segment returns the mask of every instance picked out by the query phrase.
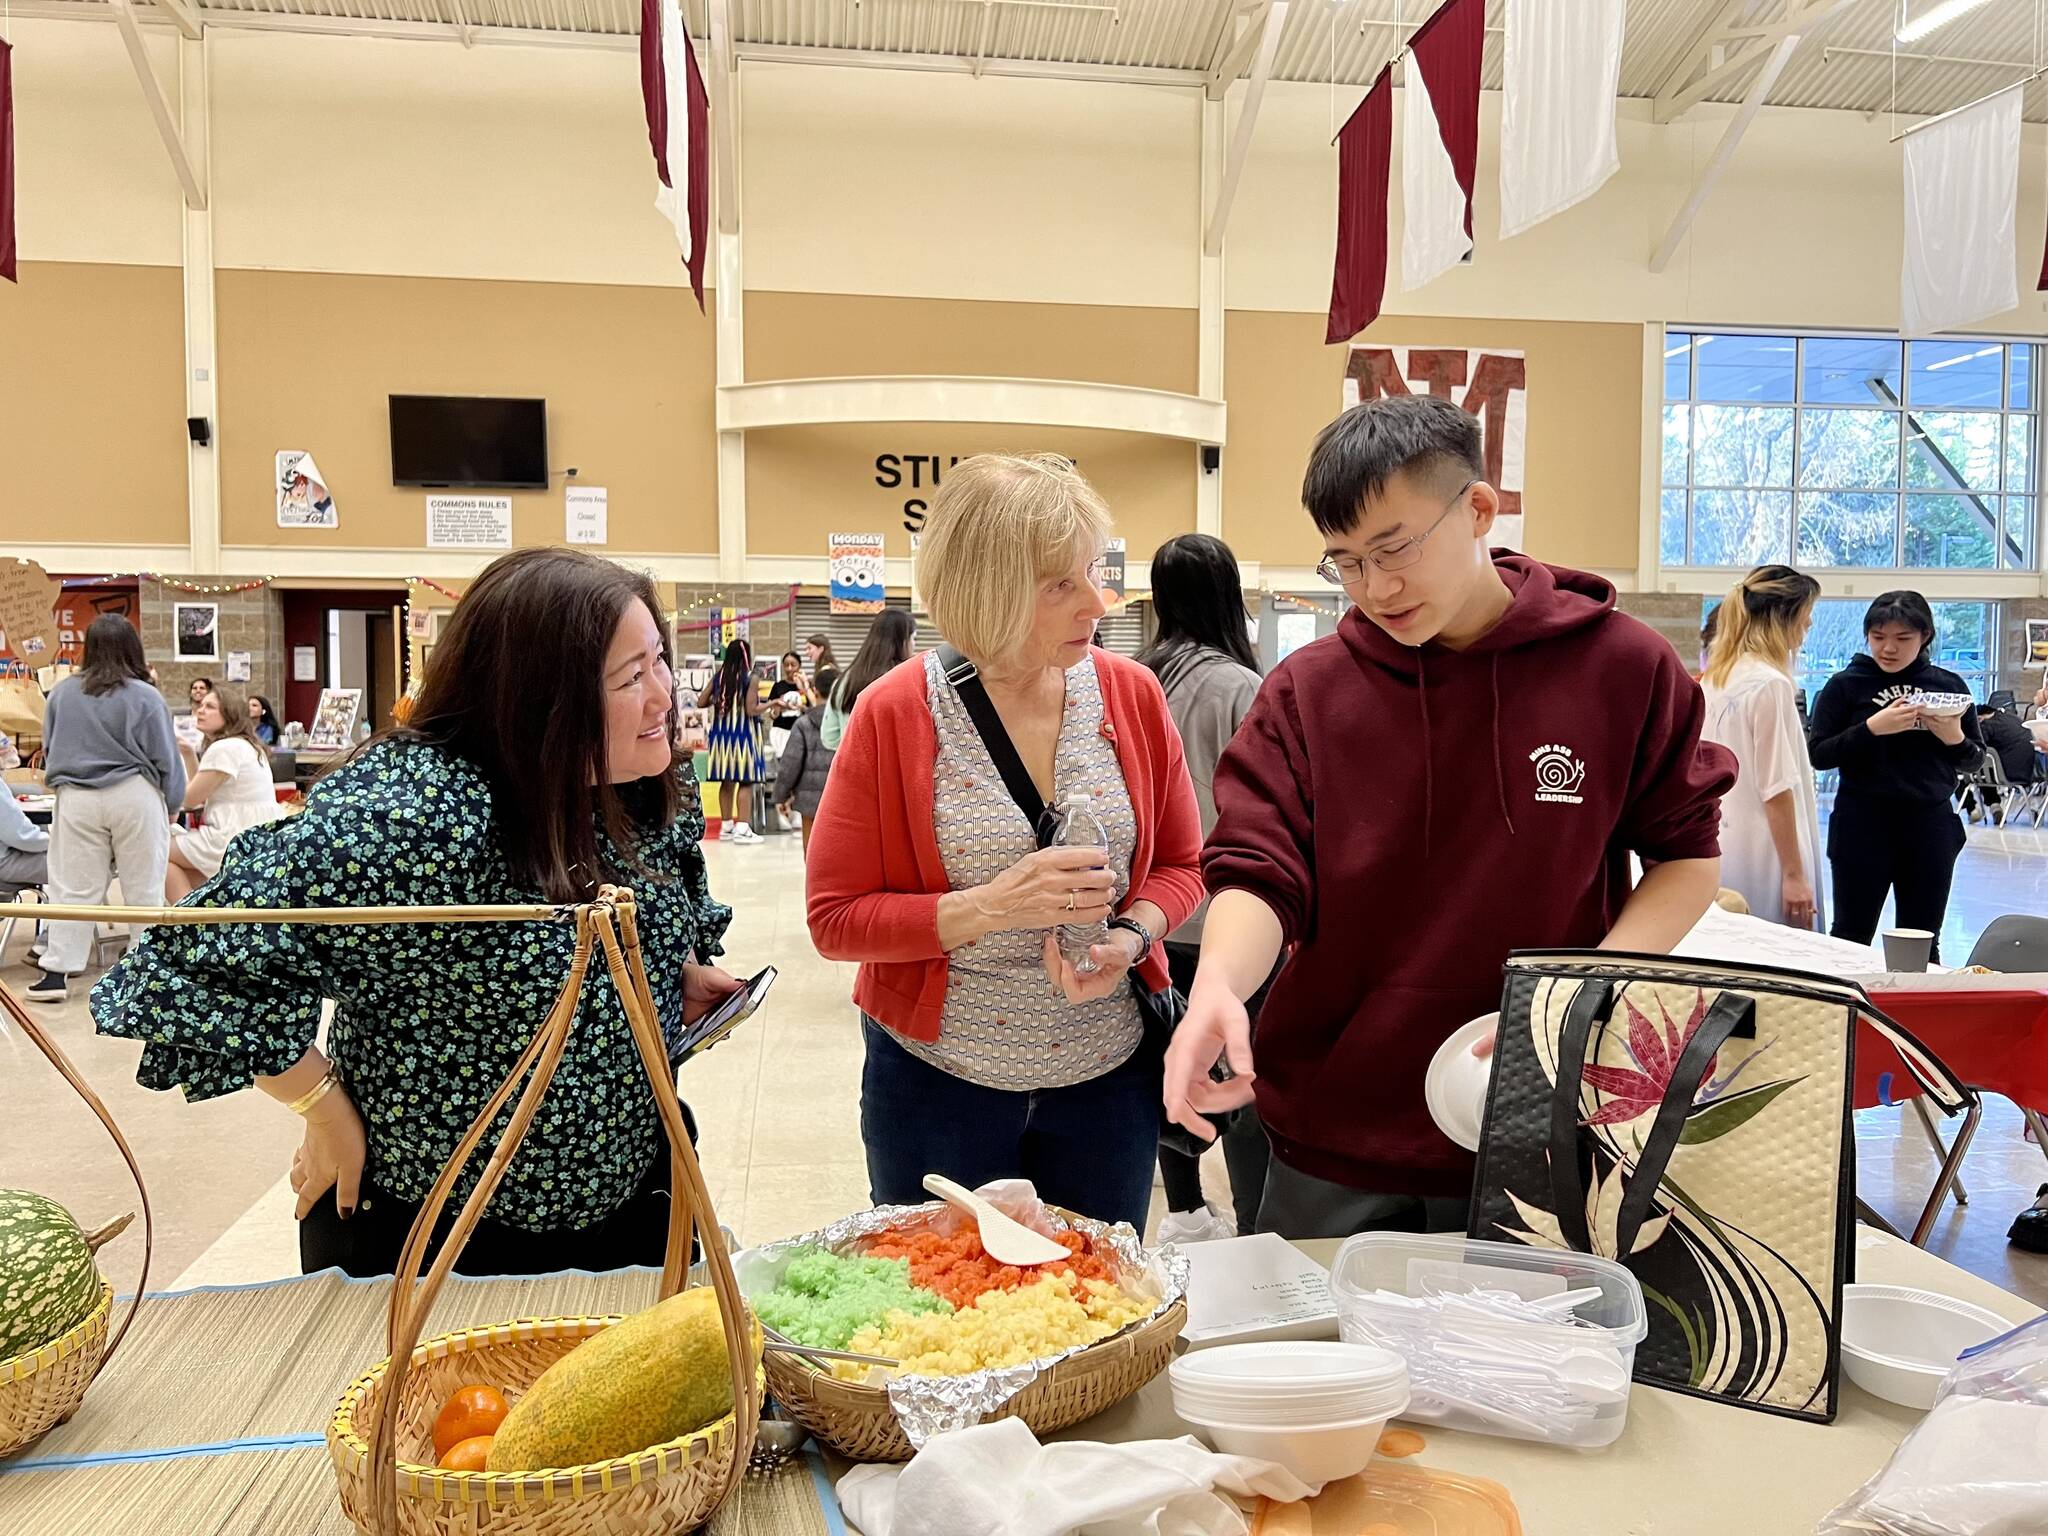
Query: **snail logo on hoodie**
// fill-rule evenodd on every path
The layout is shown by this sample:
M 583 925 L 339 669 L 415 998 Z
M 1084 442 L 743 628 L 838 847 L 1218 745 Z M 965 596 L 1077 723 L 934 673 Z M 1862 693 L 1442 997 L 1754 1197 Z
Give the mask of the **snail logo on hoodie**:
M 1545 802 L 1578 805 L 1583 804 L 1583 797 L 1577 793 L 1585 777 L 1585 765 L 1567 748 L 1561 745 L 1544 745 L 1529 754 L 1529 760 L 1535 765 L 1536 781 L 1535 800 Z

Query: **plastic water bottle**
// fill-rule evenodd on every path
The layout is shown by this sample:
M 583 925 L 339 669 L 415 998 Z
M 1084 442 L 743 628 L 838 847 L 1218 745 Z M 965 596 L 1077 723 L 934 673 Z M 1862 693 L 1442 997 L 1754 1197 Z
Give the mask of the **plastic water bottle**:
M 1092 848 L 1101 851 L 1103 867 L 1108 864 L 1108 832 L 1085 800 L 1076 799 L 1063 802 L 1058 811 L 1059 819 L 1051 846 Z M 1060 951 L 1078 974 L 1089 974 L 1101 968 L 1091 955 L 1091 947 L 1108 942 L 1108 928 L 1104 919 L 1086 922 L 1061 924 L 1057 932 Z

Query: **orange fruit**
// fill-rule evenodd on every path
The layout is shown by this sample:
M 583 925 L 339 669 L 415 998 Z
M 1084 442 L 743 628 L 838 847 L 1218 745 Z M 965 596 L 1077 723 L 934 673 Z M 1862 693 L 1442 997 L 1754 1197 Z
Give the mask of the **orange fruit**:
M 436 1419 L 433 1432 L 433 1445 L 437 1456 L 443 1455 L 460 1442 L 477 1437 L 494 1435 L 509 1412 L 509 1405 L 501 1393 L 490 1386 L 470 1385 L 460 1389 L 447 1400 Z
M 438 1466 L 444 1469 L 471 1472 L 481 1472 L 487 1470 L 487 1461 L 494 1437 L 488 1433 L 466 1438 L 456 1443 L 440 1455 Z

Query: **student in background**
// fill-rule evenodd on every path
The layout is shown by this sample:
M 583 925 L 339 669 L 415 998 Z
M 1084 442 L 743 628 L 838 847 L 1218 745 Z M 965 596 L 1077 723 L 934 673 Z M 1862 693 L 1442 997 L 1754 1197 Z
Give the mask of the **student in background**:
M 820 700 L 828 700 L 841 673 L 828 636 L 819 631 L 805 640 L 805 651 L 811 671 L 811 685 L 815 697 Z
M 45 723 L 45 779 L 57 799 L 50 852 L 49 899 L 63 905 L 103 904 L 111 879 L 119 877 L 124 905 L 155 908 L 164 904 L 170 809 L 182 803 L 187 781 L 167 704 L 149 684 L 141 637 L 125 617 L 107 613 L 95 619 L 86 632 L 83 670 L 59 684 L 50 695 Z M 57 1005 L 68 998 L 68 978 L 85 970 L 94 924 L 82 921 L 53 922 L 41 965 L 44 972 L 25 992 L 30 1001 Z
M 192 680 L 188 687 L 188 703 L 195 710 L 206 695 L 213 691 L 215 685 L 214 680 L 209 677 L 200 677 Z
M 800 715 L 788 735 L 776 776 L 777 806 L 786 813 L 792 810 L 801 818 L 802 848 L 808 854 L 814 821 L 818 814 L 834 753 L 823 745 L 819 733 L 825 707 L 821 704 Z
M 1153 554 L 1150 569 L 1157 637 L 1137 659 L 1160 678 L 1170 713 L 1180 733 L 1205 837 L 1216 823 L 1213 782 L 1217 761 L 1251 708 L 1261 681 L 1249 635 L 1237 559 L 1224 541 L 1204 534 L 1185 534 L 1168 541 Z M 1221 1135 L 1234 1210 L 1235 1224 L 1208 1205 L 1201 1188 L 1200 1158 L 1163 1141 L 1157 1155 L 1168 1208 L 1156 1237 L 1159 1242 L 1201 1241 L 1255 1231 L 1269 1160 L 1268 1143 L 1253 1106 L 1226 1116 Z M 1195 984 L 1207 902 L 1167 937 L 1164 945 L 1172 983 L 1184 994 Z M 1245 1003 L 1254 1026 L 1265 988 Z
M 1739 763 L 1738 783 L 1722 798 L 1721 884 L 1742 894 L 1753 916 L 1810 931 L 1823 916 L 1820 867 L 1821 838 L 1815 780 L 1798 711 L 1792 669 L 1811 623 L 1820 584 L 1788 566 L 1772 564 L 1756 568 L 1740 580 L 1716 612 L 1721 618 L 1702 682 L 1707 712 L 1702 738 L 1727 747 Z
M 707 778 L 716 786 L 721 840 L 750 845 L 762 841 L 749 824 L 753 789 L 766 774 L 763 749 L 756 723 L 765 706 L 752 674 L 752 654 L 748 641 L 736 638 L 727 645 L 720 668 L 699 696 L 698 706 L 709 710 Z
M 1823 687 L 1811 711 L 1810 756 L 1814 768 L 1839 770 L 1840 781 L 1826 836 L 1833 874 L 1834 936 L 1867 945 L 1876 933 L 1887 894 L 1895 896 L 1896 925 L 1933 932 L 1935 961 L 1957 858 L 1967 840 L 1953 797 L 1959 776 L 1975 765 L 1983 745 L 1974 705 L 1958 715 L 1925 714 L 1919 702 L 1923 693 L 1969 694 L 1963 678 L 1930 662 L 1937 631 L 1928 601 L 1914 590 L 1882 592 L 1865 613 L 1864 628 L 1868 647 Z
M 281 731 L 269 702 L 264 696 L 250 694 L 248 698 L 248 712 L 258 742 L 266 748 L 276 747 L 281 738 Z
M 230 685 L 215 690 L 199 702 L 193 716 L 204 736 L 203 755 L 181 745 L 188 781 L 181 808 L 205 813 L 202 826 L 172 834 L 165 894 L 174 904 L 218 874 L 229 842 L 247 828 L 278 819 L 284 812 L 276 798 L 268 753 L 256 735 L 249 709 L 239 690 Z
M 9 785 L 0 781 L 0 885 L 16 888 L 41 887 L 48 881 L 49 832 L 29 820 Z M 0 732 L 0 772 L 20 767 L 20 753 L 10 738 Z
M 838 679 L 826 701 L 820 728 L 821 740 L 827 750 L 837 751 L 855 705 L 864 691 L 913 655 L 916 622 L 906 610 L 889 609 L 875 617 L 854 661 Z

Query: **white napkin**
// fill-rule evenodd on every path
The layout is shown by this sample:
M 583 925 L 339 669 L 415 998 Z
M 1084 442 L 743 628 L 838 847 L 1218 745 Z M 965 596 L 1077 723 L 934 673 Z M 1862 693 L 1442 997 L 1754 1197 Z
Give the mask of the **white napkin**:
M 1273 1462 L 1213 1453 L 1192 1437 L 1116 1444 L 1069 1442 L 1042 1446 L 1022 1420 L 1008 1418 L 944 1434 L 931 1441 L 906 1466 L 857 1466 L 839 1481 L 836 1491 L 846 1516 L 867 1536 L 1245 1536 L 1250 1526 L 1237 1505 L 1222 1494 L 1292 1501 L 1310 1496 L 1311 1490 Z

